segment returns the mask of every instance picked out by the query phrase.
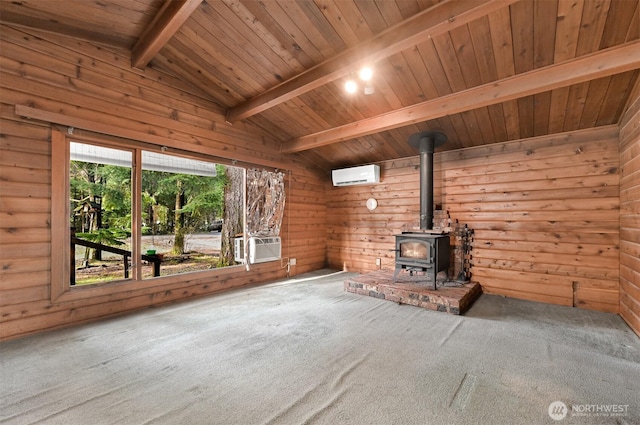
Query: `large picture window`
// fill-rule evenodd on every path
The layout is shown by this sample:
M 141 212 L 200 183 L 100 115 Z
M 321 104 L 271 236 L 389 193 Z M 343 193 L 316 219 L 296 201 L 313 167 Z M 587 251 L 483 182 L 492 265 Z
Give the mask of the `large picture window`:
M 234 246 L 228 235 L 244 238 L 244 219 L 225 223 L 225 212 L 232 217 L 244 217 L 244 203 L 227 205 L 229 197 L 224 190 L 232 187 L 235 192 L 244 191 L 245 169 L 214 163 L 187 153 L 104 136 L 80 134 L 54 129 L 52 136 L 52 161 L 67 167 L 53 167 L 52 180 L 55 189 L 52 195 L 52 240 L 61 242 L 69 249 L 52 250 L 52 299 L 78 291 L 126 282 L 142 284 L 153 279 L 190 273 L 211 271 L 221 267 L 237 265 L 232 253 L 222 253 L 222 246 Z M 244 193 L 235 193 L 233 199 L 245 199 Z M 241 184 L 231 185 L 229 179 L 241 179 Z

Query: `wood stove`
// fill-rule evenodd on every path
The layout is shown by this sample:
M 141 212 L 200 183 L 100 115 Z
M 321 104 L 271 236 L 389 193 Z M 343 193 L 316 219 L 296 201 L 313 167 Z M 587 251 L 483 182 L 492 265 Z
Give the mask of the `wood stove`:
M 395 281 L 399 272 L 404 269 L 408 270 L 412 276 L 414 272 L 424 272 L 429 277 L 429 281 L 433 283 L 436 290 L 436 277 L 439 272 L 444 271 L 448 271 L 450 260 L 450 239 L 448 234 L 443 235 L 411 232 L 407 232 L 395 236 L 396 242 L 396 253 L 394 279 Z
M 434 148 L 445 143 L 447 138 L 442 132 L 427 131 L 413 134 L 409 139 L 409 144 L 419 150 L 420 154 L 420 231 L 406 232 L 396 236 L 394 282 L 399 274 L 405 268 L 412 276 L 414 272 L 425 271 L 436 290 L 436 276 L 441 271 L 448 271 L 450 258 L 450 240 L 448 234 L 436 234 L 432 232 L 433 226 L 433 158 Z

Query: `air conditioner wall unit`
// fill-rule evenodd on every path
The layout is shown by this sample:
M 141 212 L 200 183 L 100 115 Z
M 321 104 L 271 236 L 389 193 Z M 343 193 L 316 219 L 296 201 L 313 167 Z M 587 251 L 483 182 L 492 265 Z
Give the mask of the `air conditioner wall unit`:
M 252 264 L 278 260 L 281 258 L 281 237 L 250 237 L 248 240 L 249 245 L 248 253 L 249 263 Z M 234 258 L 236 262 L 244 262 L 244 253 L 243 238 L 236 238 L 235 241 Z
M 281 258 L 281 237 L 251 237 L 249 240 L 249 262 L 252 264 L 277 260 Z
M 369 184 L 378 183 L 380 180 L 380 169 L 379 165 L 372 164 L 368 165 L 332 170 L 332 180 L 334 186 L 345 186 L 363 184 Z
M 245 262 L 244 255 L 245 255 L 244 250 L 244 238 L 240 237 L 241 238 L 234 238 L 234 258 L 235 262 L 239 263 L 243 263 Z

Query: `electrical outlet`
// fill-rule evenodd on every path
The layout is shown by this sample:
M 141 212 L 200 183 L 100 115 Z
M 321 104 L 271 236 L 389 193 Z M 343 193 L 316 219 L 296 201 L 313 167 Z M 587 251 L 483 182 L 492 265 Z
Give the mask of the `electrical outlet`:
M 376 266 L 381 266 L 381 258 L 376 258 Z
M 291 266 L 295 266 L 297 263 L 297 259 L 295 258 L 291 258 L 289 262 L 289 263 Z

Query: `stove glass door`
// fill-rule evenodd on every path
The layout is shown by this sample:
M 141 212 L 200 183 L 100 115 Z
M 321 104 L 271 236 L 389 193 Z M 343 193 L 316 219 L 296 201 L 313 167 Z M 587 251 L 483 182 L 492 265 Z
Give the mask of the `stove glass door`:
M 400 241 L 400 257 L 403 258 L 412 259 L 429 260 L 431 256 L 430 255 L 430 244 L 425 241 Z

